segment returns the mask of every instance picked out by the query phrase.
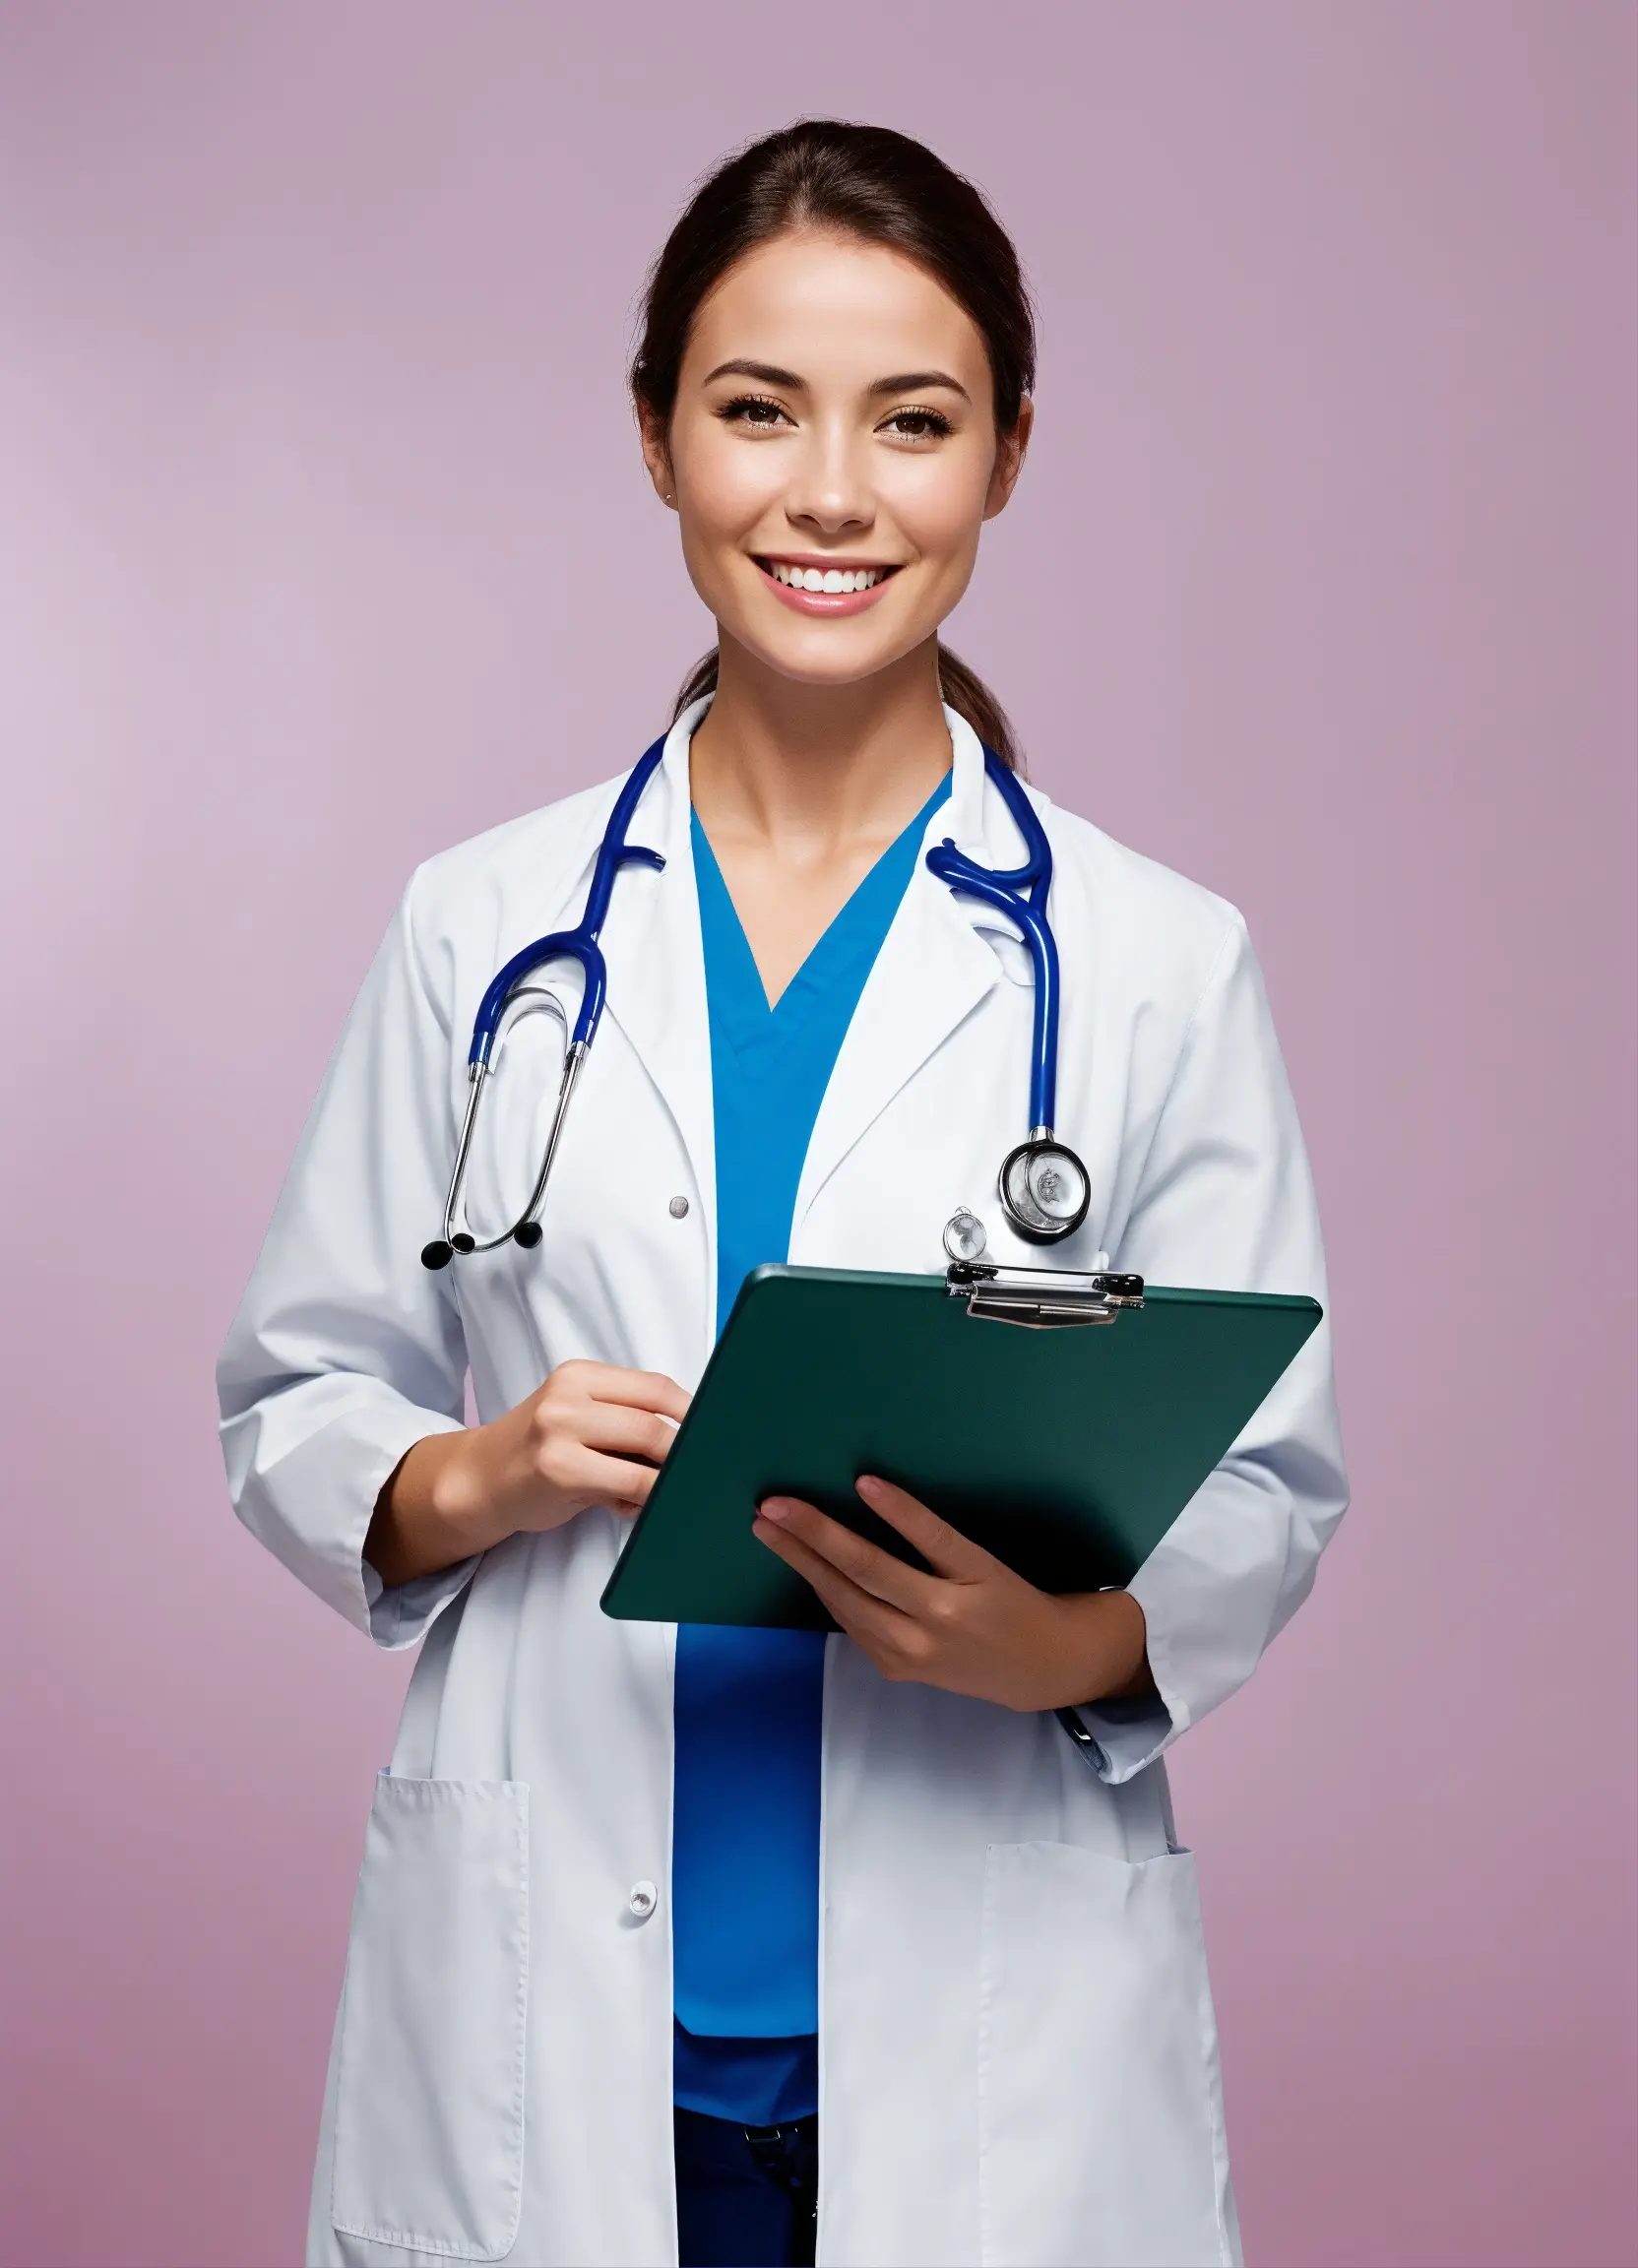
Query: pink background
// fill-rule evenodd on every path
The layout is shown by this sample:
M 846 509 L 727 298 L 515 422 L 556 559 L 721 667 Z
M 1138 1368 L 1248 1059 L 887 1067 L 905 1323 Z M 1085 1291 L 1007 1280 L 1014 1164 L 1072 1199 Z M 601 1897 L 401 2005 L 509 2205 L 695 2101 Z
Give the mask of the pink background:
M 1011 703 L 1046 788 L 1243 907 L 1265 962 L 1326 1208 L 1354 1509 L 1308 1606 L 1246 1694 L 1184 1744 L 1175 1771 L 1184 1831 L 1202 1851 L 1246 2240 L 1263 2265 L 1630 2262 L 1633 2008 L 1632 994 L 1635 12 L 1601 0 L 1417 4 L 701 6 L 42 4 L 0 11 L 0 744 L 4 749 L 6 1119 L 5 1975 L 4 2248 L 14 2264 L 283 2263 L 296 2259 L 326 2046 L 371 1773 L 385 1755 L 408 1662 L 374 1656 L 253 1546 L 228 1515 L 213 1430 L 212 1363 L 324 1058 L 407 870 L 423 853 L 630 762 L 708 633 L 634 448 L 620 378 L 639 279 L 692 178 L 728 146 L 803 110 L 868 116 L 923 135 L 990 190 L 1034 271 L 1044 331 L 1037 456 L 953 634 Z

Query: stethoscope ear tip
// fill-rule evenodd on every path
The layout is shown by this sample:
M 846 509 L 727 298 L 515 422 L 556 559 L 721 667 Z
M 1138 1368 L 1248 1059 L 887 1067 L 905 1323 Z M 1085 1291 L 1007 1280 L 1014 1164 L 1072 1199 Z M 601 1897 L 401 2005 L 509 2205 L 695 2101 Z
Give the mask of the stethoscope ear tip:
M 525 1250 L 533 1250 L 541 1243 L 543 1232 L 540 1223 L 534 1220 L 526 1220 L 518 1225 L 512 1232 L 513 1240 Z
M 428 1243 L 421 1249 L 420 1258 L 422 1266 L 429 1271 L 439 1271 L 448 1266 L 454 1256 L 452 1245 L 443 1239 L 437 1239 Z

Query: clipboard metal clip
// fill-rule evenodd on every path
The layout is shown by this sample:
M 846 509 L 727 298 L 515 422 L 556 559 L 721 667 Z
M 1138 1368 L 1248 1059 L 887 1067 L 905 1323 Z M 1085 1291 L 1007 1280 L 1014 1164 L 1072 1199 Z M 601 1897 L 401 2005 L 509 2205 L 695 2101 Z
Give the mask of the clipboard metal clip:
M 947 1295 L 966 1300 L 969 1316 L 1038 1329 L 1113 1323 L 1122 1309 L 1144 1306 L 1144 1278 L 1137 1274 L 1041 1269 L 959 1259 L 950 1263 L 946 1276 Z

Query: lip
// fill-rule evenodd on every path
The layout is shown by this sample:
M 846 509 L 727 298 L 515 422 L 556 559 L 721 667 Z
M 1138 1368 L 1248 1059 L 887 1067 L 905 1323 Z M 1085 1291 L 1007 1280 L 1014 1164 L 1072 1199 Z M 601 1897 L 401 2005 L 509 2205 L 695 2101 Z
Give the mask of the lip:
M 757 557 L 755 563 L 767 589 L 790 609 L 808 616 L 836 617 L 860 613 L 879 600 L 898 573 L 897 563 L 833 555 L 805 555 L 781 553 Z M 874 568 L 882 570 L 880 582 L 863 591 L 830 594 L 796 590 L 777 580 L 770 571 L 770 562 L 786 566 L 850 571 Z

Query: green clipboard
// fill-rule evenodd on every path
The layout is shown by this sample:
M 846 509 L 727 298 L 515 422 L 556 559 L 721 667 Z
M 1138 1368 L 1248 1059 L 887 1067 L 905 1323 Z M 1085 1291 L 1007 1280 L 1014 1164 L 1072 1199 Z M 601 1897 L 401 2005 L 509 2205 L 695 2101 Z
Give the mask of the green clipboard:
M 904 1486 L 1038 1586 L 1057 1594 L 1127 1583 L 1228 1450 L 1322 1317 L 1311 1297 L 1152 1288 L 1137 1279 L 1000 1270 L 1026 1291 L 1010 1303 L 982 1281 L 998 1272 L 956 1266 L 946 1279 L 767 1265 L 747 1278 L 654 1488 L 602 1596 L 603 1611 L 618 1618 L 812 1629 L 836 1627 L 809 1588 L 751 1534 L 756 1503 L 772 1493 L 799 1495 L 913 1563 L 917 1555 L 856 1497 L 854 1479 L 870 1472 Z M 1050 1289 L 1038 1304 L 1026 1279 Z

